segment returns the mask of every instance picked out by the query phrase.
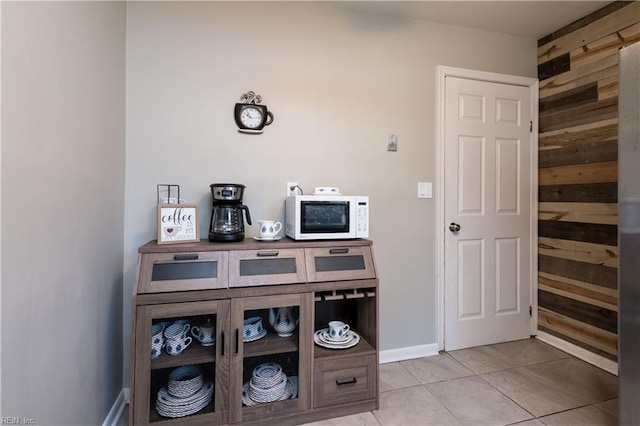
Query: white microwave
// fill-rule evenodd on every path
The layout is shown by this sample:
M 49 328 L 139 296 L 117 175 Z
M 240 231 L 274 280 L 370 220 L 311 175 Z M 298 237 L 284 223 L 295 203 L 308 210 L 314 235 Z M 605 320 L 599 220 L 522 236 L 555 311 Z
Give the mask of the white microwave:
M 287 236 L 295 240 L 317 240 L 369 238 L 369 196 L 361 196 L 327 195 L 294 195 L 286 198 L 285 207 L 285 231 Z

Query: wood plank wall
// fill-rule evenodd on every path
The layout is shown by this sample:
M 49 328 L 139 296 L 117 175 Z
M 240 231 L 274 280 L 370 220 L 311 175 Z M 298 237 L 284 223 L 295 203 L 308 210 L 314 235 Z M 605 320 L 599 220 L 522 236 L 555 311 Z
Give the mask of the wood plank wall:
M 620 47 L 640 41 L 640 2 L 613 2 L 592 14 L 561 29 L 538 41 L 538 74 L 540 82 L 539 127 L 539 262 L 538 275 L 539 329 L 613 360 L 617 360 L 617 331 L 618 309 L 617 275 L 618 259 L 617 234 L 618 51 Z

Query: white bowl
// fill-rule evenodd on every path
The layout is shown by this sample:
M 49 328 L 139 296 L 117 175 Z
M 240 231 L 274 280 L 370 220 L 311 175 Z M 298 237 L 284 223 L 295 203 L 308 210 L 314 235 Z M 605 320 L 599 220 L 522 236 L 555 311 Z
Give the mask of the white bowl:
M 168 392 L 172 395 L 181 398 L 189 397 L 199 391 L 203 385 L 203 373 L 201 368 L 193 365 L 187 365 L 176 368 L 170 372 L 167 388 Z

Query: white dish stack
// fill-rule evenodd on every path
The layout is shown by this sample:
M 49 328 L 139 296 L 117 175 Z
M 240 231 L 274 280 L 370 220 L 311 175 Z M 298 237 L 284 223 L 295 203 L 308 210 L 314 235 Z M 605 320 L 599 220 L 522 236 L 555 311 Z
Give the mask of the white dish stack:
M 243 403 L 247 406 L 252 406 L 261 403 L 267 403 L 276 401 L 280 401 L 297 397 L 298 383 L 297 376 L 287 377 L 278 363 L 265 363 L 256 367 L 253 371 L 251 380 L 243 385 Z
M 353 330 L 346 331 L 343 337 L 337 338 L 332 337 L 328 328 L 323 328 L 325 329 L 317 330 L 314 334 L 314 342 L 318 345 L 330 349 L 347 349 L 357 345 L 360 340 L 360 336 Z
M 156 410 L 161 416 L 173 418 L 181 417 L 194 414 L 206 407 L 211 401 L 213 393 L 213 383 L 209 382 L 204 382 L 202 370 L 198 366 L 186 365 L 175 369 L 170 373 L 168 385 L 160 389 L 156 403 Z

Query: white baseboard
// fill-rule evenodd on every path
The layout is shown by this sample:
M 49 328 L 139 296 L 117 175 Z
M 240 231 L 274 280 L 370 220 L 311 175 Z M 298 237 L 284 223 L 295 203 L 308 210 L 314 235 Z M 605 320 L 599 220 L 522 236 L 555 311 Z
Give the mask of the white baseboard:
M 112 407 L 104 421 L 102 426 L 117 426 L 117 425 L 129 402 L 130 392 L 130 388 L 123 388 L 116 399 Z
M 437 355 L 439 351 L 437 343 L 394 349 L 380 351 L 379 358 L 381 364 L 406 360 Z
M 552 335 L 543 331 L 538 330 L 536 338 L 567 353 L 606 371 L 617 376 L 618 374 L 618 366 L 617 362 L 611 360 L 589 351 L 583 348 Z

